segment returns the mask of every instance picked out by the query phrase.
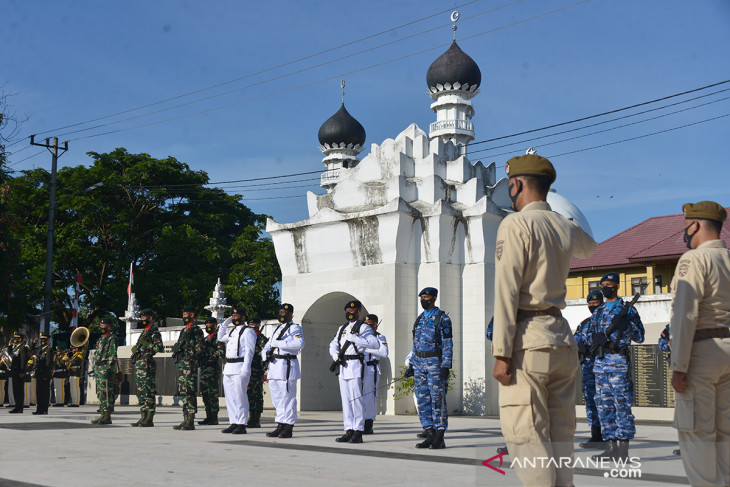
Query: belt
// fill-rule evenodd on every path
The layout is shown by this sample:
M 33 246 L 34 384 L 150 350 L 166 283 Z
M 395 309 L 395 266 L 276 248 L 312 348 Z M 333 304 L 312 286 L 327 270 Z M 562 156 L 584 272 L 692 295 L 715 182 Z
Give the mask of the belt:
M 274 354 L 274 358 L 283 359 L 287 361 L 286 375 L 286 379 L 287 383 L 286 387 L 287 393 L 289 390 L 289 383 L 288 385 L 291 368 L 291 360 L 296 359 L 298 355 L 288 354 Z
M 343 359 L 348 360 L 361 360 L 363 359 L 363 355 L 359 354 L 355 354 L 353 355 L 345 355 L 344 354 Z
M 544 310 L 530 310 L 518 309 L 517 316 L 517 320 L 520 321 L 532 318 L 539 316 L 552 316 L 558 318 L 562 317 L 561 311 L 556 307 L 551 307 Z
M 370 366 L 374 366 L 379 364 L 379 360 L 371 360 L 366 362 L 366 365 Z
M 416 351 L 415 350 L 414 355 L 419 358 L 425 358 L 438 357 L 442 354 L 438 351 L 430 351 L 424 352 Z
M 713 338 L 726 338 L 730 337 L 730 327 L 725 326 L 720 327 L 705 329 L 696 330 L 694 336 L 694 342 Z
M 240 363 L 244 362 L 245 358 L 241 357 L 242 358 L 227 358 L 225 359 L 226 363 Z

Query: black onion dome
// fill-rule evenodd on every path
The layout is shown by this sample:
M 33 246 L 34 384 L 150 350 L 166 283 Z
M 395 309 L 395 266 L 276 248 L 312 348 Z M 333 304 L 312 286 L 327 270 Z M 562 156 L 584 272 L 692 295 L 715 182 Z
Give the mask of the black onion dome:
M 343 104 L 339 110 L 331 117 L 323 123 L 318 132 L 318 138 L 321 145 L 338 145 L 342 143 L 346 145 L 352 144 L 354 146 L 358 145 L 362 146 L 365 142 L 366 138 L 366 133 L 364 127 L 354 118 L 350 115 Z
M 456 41 L 453 41 L 449 49 L 433 62 L 429 68 L 426 75 L 428 87 L 436 87 L 439 83 L 443 86 L 447 84 L 452 85 L 457 82 L 463 85 L 468 84 L 469 88 L 473 86 L 479 86 L 481 82 L 481 72 L 478 66 L 472 58 L 461 50 Z

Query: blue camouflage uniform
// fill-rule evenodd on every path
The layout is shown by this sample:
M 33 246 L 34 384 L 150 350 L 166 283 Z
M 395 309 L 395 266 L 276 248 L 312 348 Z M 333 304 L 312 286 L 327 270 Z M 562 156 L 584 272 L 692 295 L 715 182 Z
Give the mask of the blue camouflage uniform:
M 671 353 L 669 341 L 670 337 L 670 326 L 668 323 L 665 328 L 662 332 L 658 341 L 658 345 L 660 350 L 667 352 L 667 361 L 670 362 Z
M 411 364 L 414 369 L 415 391 L 420 422 L 424 430 L 446 430 L 448 426 L 448 416 L 445 395 L 447 391 L 446 384 L 440 377 L 441 368 L 451 368 L 453 351 L 452 338 L 452 324 L 450 318 L 437 307 L 421 312 L 414 326 L 413 335 L 413 355 L 411 359 Z
M 582 390 L 586 408 L 586 415 L 590 428 L 599 428 L 600 424 L 595 398 L 596 390 L 596 384 L 595 375 L 593 370 L 594 364 L 594 358 L 590 351 L 585 343 L 585 338 L 583 333 L 590 323 L 591 319 L 590 317 L 582 321 L 577 328 L 574 337 L 578 345 L 581 365 L 582 379 Z M 585 352 L 581 351 L 584 345 L 585 347 Z
M 595 356 L 593 371 L 595 375 L 596 387 L 595 401 L 601 426 L 603 440 L 629 440 L 634 438 L 635 432 L 634 416 L 631 412 L 633 397 L 633 386 L 629 356 L 629 346 L 631 342 L 642 343 L 644 339 L 644 328 L 639 315 L 635 308 L 631 307 L 625 317 L 628 327 L 623 331 L 615 329 L 609 338 L 609 345 L 613 344 L 613 350 L 606 350 L 603 357 Z M 582 335 L 590 351 L 594 344 L 594 334 L 606 332 L 615 317 L 627 303 L 620 299 L 617 301 L 604 303 L 596 309 Z

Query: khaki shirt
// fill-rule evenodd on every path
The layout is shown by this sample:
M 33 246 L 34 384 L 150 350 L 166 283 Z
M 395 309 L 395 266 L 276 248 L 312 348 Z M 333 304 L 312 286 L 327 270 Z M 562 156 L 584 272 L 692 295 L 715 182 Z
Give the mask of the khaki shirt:
M 572 257 L 586 258 L 591 256 L 595 249 L 595 241 L 575 223 L 552 211 L 548 202 L 533 202 L 526 205 L 521 211 L 507 216 L 501 223 L 497 233 L 495 275 L 494 329 L 492 347 L 492 356 L 511 357 L 514 351 L 556 345 L 576 346 L 567 320 L 550 316 L 540 316 L 517 322 L 517 310 L 545 310 L 552 307 L 565 308 L 566 281 Z
M 723 240 L 711 240 L 703 243 L 696 248 L 685 253 L 678 262 L 671 286 L 673 299 L 670 325 L 671 341 L 671 357 L 670 370 L 687 373 L 689 365 L 695 331 L 699 329 L 730 326 L 730 251 Z

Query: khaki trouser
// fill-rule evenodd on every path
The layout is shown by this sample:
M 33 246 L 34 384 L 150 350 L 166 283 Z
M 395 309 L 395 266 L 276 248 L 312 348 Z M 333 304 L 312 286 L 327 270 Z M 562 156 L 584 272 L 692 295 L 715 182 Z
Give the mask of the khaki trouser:
M 61 377 L 54 377 L 53 382 L 55 393 L 55 404 L 65 404 L 65 392 L 64 383 L 67 378 Z
M 81 397 L 82 393 L 81 388 L 81 377 L 75 376 L 69 376 L 70 390 L 70 404 L 75 405 L 80 405 Z
M 573 486 L 573 469 L 568 467 L 556 468 L 554 463 L 548 464 L 548 458 L 572 458 L 575 427 L 575 408 L 576 374 L 578 367 L 578 357 L 576 351 L 567 346 L 554 346 L 540 349 L 521 350 L 513 353 L 511 364 L 513 384 L 499 387 L 500 423 L 517 476 L 525 486 Z
M 6 402 L 5 389 L 6 379 L 0 379 L 0 406 L 1 406 Z
M 676 403 L 674 425 L 678 430 L 679 442 L 683 464 L 689 481 L 692 486 L 730 486 L 730 338 L 697 341 L 693 344 L 689 368 L 687 372 L 687 388 L 683 394 L 675 393 Z

